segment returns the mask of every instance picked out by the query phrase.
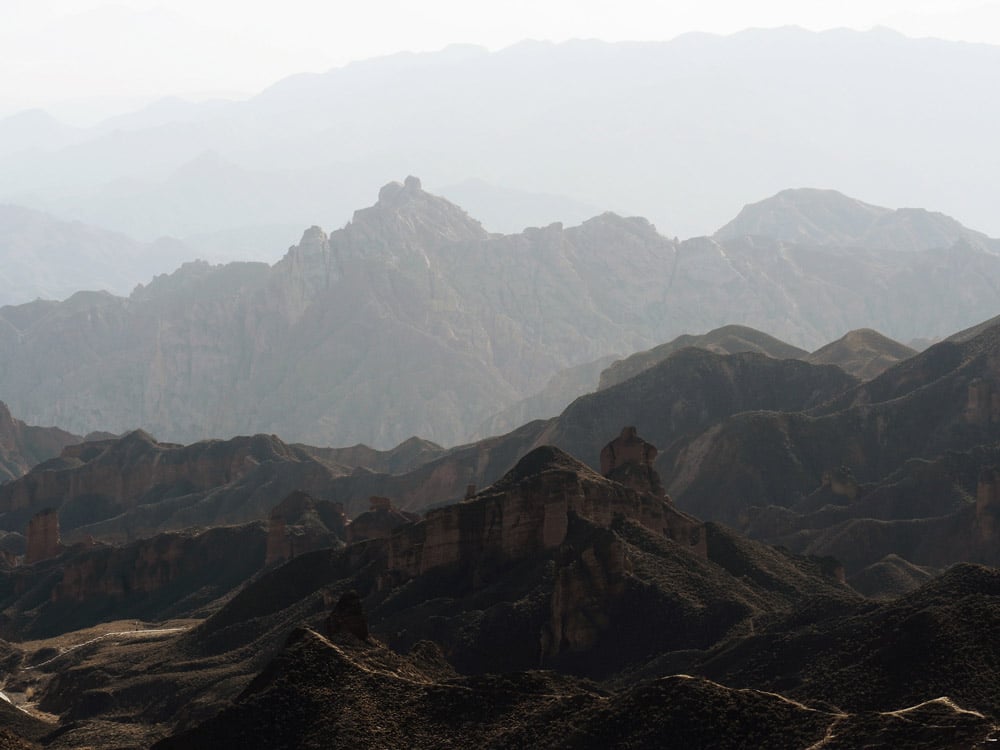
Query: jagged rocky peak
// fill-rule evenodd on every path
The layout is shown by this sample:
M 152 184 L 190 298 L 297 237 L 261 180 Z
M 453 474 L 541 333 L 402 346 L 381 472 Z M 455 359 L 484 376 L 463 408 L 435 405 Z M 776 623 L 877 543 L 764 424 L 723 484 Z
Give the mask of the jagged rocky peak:
M 410 176 L 403 183 L 392 182 L 380 188 L 378 201 L 374 206 L 356 211 L 351 222 L 341 231 L 331 236 L 331 245 L 347 240 L 348 246 L 368 252 L 375 250 L 396 250 L 406 247 L 428 248 L 443 242 L 484 240 L 488 235 L 480 223 L 472 218 L 462 209 L 443 198 L 424 191 L 418 177 Z
M 307 254 L 318 253 L 327 249 L 328 236 L 322 228 L 315 224 L 304 231 L 303 235 L 297 247 L 299 251 Z
M 0 400 L 0 482 L 15 479 L 21 476 L 34 466 L 56 457 L 66 446 L 81 441 L 80 437 L 54 427 L 49 428 L 28 425 L 13 416 L 5 403 Z
M 423 192 L 421 180 L 411 175 L 406 177 L 403 183 L 395 181 L 386 184 L 380 189 L 378 198 L 380 203 L 388 205 L 395 203 L 400 204 L 417 194 Z

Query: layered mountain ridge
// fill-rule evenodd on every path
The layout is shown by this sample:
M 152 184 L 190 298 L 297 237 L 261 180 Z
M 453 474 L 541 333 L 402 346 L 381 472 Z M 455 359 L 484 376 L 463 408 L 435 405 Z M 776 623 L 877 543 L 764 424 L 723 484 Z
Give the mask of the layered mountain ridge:
M 661 237 L 646 220 L 605 214 L 568 229 L 556 224 L 515 235 L 491 235 L 459 208 L 424 191 L 416 178 L 384 186 L 376 204 L 330 235 L 313 226 L 278 264 L 242 263 L 217 266 L 194 262 L 123 297 L 81 292 L 65 301 L 0 308 L 0 394 L 20 417 L 36 423 L 57 423 L 83 434 L 97 428 L 122 433 L 140 427 L 165 440 L 188 442 L 206 437 L 265 432 L 316 445 L 362 443 L 385 448 L 417 434 L 440 444 L 455 444 L 491 424 L 487 420 L 543 389 L 555 375 L 618 351 L 634 351 L 682 333 L 736 322 L 764 329 L 794 343 L 825 343 L 851 329 L 871 325 L 893 337 L 943 336 L 991 315 L 995 294 L 990 280 L 1000 273 L 1000 256 L 961 237 L 946 248 L 898 251 L 793 244 L 749 234 L 728 242 L 705 238 L 679 242 Z M 538 408 L 559 408 L 543 398 Z M 912 310 L 914 295 L 926 302 Z

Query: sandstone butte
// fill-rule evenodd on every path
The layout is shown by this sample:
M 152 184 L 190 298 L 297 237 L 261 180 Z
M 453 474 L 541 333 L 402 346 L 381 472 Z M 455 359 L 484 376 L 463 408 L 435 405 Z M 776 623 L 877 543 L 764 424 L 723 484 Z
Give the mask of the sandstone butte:
M 444 565 L 460 564 L 469 568 L 533 556 L 558 548 L 566 539 L 571 513 L 602 527 L 609 527 L 616 516 L 630 519 L 689 548 L 701 556 L 707 555 L 703 524 L 675 507 L 663 491 L 651 462 L 657 450 L 636 436 L 634 428 L 628 428 L 606 448 L 617 456 L 610 475 L 629 470 L 629 486 L 602 476 L 554 446 L 540 446 L 526 455 L 499 481 L 463 502 L 427 512 L 421 521 L 398 526 L 386 537 L 369 541 L 385 548 L 387 584 L 398 583 Z M 649 480 L 644 487 L 638 479 L 644 475 Z
M 449 567 L 469 572 L 474 588 L 504 563 L 566 551 L 575 561 L 558 567 L 548 620 L 540 638 L 540 658 L 547 658 L 566 651 L 585 651 L 594 645 L 607 625 L 609 605 L 623 594 L 630 565 L 621 540 L 608 530 L 616 518 L 628 519 L 683 546 L 693 554 L 707 559 L 707 539 L 704 524 L 676 509 L 665 493 L 652 465 L 657 449 L 638 437 L 634 428 L 626 428 L 601 454 L 615 457 L 609 463 L 609 478 L 601 475 L 554 446 L 542 446 L 526 454 L 507 475 L 488 488 L 464 501 L 427 512 L 421 521 L 400 524 L 386 531 L 392 510 L 386 500 L 376 497 L 373 509 L 363 521 L 366 532 L 373 527 L 371 516 L 384 515 L 378 536 L 348 546 L 346 553 L 358 568 L 373 557 L 381 560 L 380 589 L 393 588 L 433 570 Z M 583 519 L 603 532 L 572 545 L 565 545 L 575 518 Z M 621 476 L 628 484 L 614 480 Z

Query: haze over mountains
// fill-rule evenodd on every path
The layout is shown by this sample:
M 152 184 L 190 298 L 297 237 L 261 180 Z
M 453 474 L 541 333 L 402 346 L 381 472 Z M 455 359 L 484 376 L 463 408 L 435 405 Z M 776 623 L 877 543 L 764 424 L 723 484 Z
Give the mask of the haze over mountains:
M 122 295 L 128 295 L 137 284 L 149 279 L 152 274 L 171 272 L 196 252 L 177 240 L 165 239 L 143 243 L 122 234 L 75 222 L 60 221 L 44 213 L 12 205 L 0 205 L 0 305 L 18 304 L 38 299 L 62 300 L 81 290 L 103 290 Z
M 547 194 L 551 211 L 543 221 L 579 222 L 581 205 L 647 217 L 667 236 L 703 235 L 733 216 L 746 201 L 797 186 L 831 187 L 888 206 L 931 206 L 997 236 L 991 176 L 1000 165 L 992 145 L 994 75 L 1000 53 L 993 47 L 904 37 L 887 30 L 814 32 L 784 28 L 748 31 L 724 37 L 693 33 L 663 43 L 526 42 L 495 53 L 472 47 L 452 47 L 432 54 L 404 54 L 352 64 L 326 73 L 291 76 L 245 102 L 163 103 L 76 133 L 33 112 L 0 121 L 0 199 L 124 232 L 140 240 L 201 235 L 209 257 L 238 258 L 235 236 L 250 245 L 248 226 L 270 231 L 284 248 L 304 225 L 338 226 L 382 184 L 409 171 L 460 204 L 473 207 L 492 184 L 488 229 L 514 232 L 539 221 L 536 202 L 523 194 Z
M 389 452 L 288 445 L 272 434 L 169 446 L 139 431 L 59 448 L 77 437 L 7 419 L 3 445 L 57 456 L 0 487 L 0 632 L 5 638 L 6 740 L 33 739 L 46 746 L 211 747 L 227 737 L 261 748 L 283 741 L 370 746 L 407 737 L 429 748 L 441 741 L 539 744 L 560 737 L 581 748 L 628 738 L 640 747 L 659 745 L 665 732 L 696 747 L 743 746 L 731 737 L 818 742 L 835 733 L 841 746 L 967 747 L 995 738 L 999 707 L 992 633 L 1000 614 L 996 572 L 960 561 L 995 563 L 1000 490 L 997 449 L 1000 327 L 994 319 L 968 328 L 918 354 L 871 330 L 854 331 L 812 354 L 748 327 L 729 325 L 702 336 L 685 336 L 605 368 L 600 391 L 578 398 L 554 420 L 529 422 L 508 434 L 449 450 L 414 439 Z M 308 291 L 334 289 L 368 314 L 380 283 L 400 305 L 423 303 L 419 289 L 447 313 L 461 277 L 436 270 L 473 262 L 470 253 L 489 249 L 501 283 L 503 252 L 552 252 L 537 236 L 556 235 L 565 259 L 582 239 L 649 238 L 648 224 L 606 215 L 575 230 L 552 227 L 513 237 L 488 236 L 473 220 L 411 179 L 383 187 L 378 204 L 329 237 L 314 227 L 280 264 L 189 265 L 122 300 L 98 293 L 2 310 L 21 326 L 56 311 L 71 340 L 90 347 L 114 319 L 93 314 L 102 308 L 157 318 L 161 335 L 181 315 L 224 309 L 233 277 L 280 313 L 307 310 Z M 187 325 L 202 348 L 224 336 L 195 317 Z M 665 448 L 661 455 L 630 428 L 610 441 L 625 421 Z M 341 318 L 331 313 L 306 327 L 313 335 Z M 835 247 L 831 252 L 844 264 L 859 250 Z M 897 258 L 935 257 L 937 251 L 905 250 Z M 479 295 L 503 293 L 480 279 Z M 398 318 L 418 322 L 415 305 Z
M 604 214 L 569 229 L 556 224 L 514 235 L 490 235 L 460 208 L 423 190 L 418 178 L 383 186 L 377 203 L 329 236 L 313 226 L 279 263 L 189 264 L 138 289 L 128 298 L 84 291 L 61 303 L 34 303 L 0 309 L 0 371 L 4 399 L 19 417 L 35 424 L 57 424 L 80 433 L 101 429 L 118 433 L 140 427 L 163 439 L 187 442 L 210 436 L 267 432 L 318 445 L 362 442 L 385 449 L 415 434 L 447 446 L 472 436 L 495 415 L 542 390 L 554 375 L 615 353 L 634 351 L 682 334 L 738 321 L 812 350 L 858 327 L 874 327 L 896 339 L 943 336 L 995 313 L 1000 262 L 991 241 L 938 214 L 881 210 L 829 191 L 793 190 L 746 208 L 737 219 L 756 231 L 804 237 L 798 244 L 761 234 L 738 235 L 732 224 L 715 237 L 680 242 L 665 238 L 643 219 Z M 858 215 L 877 217 L 878 233 L 859 228 Z M 920 231 L 913 232 L 913 215 L 920 216 Z
M 470 47 L 386 58 L 286 80 L 246 102 L 164 103 L 79 131 L 34 111 L 0 121 L 0 202 L 0 278 L 0 748 L 428 747 L 983 748 L 1000 739 L 1000 570 L 1000 496 L 1000 241 L 996 240 L 993 129 L 1000 48 L 906 39 L 892 33 L 779 29 L 651 44 L 523 43 L 494 54 Z

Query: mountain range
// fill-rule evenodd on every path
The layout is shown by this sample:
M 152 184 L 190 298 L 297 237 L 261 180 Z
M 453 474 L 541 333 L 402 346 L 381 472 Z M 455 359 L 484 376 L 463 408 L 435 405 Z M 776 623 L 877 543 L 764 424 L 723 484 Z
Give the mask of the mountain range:
M 668 236 L 702 235 L 729 219 L 749 197 L 773 194 L 788 186 L 828 186 L 879 204 L 937 207 L 998 235 L 991 175 L 998 167 L 992 144 L 994 74 L 1000 54 L 997 47 L 904 37 L 888 30 L 814 32 L 788 27 L 750 30 L 727 36 L 688 34 L 659 43 L 524 42 L 496 52 L 460 45 L 432 53 L 395 55 L 285 79 L 245 101 L 162 102 L 87 129 L 66 128 L 40 112 L 26 112 L 0 123 L 0 200 L 124 232 L 140 240 L 201 235 L 207 258 L 250 258 L 233 252 L 257 230 L 279 233 L 278 251 L 293 239 L 295 229 L 315 223 L 338 226 L 379 186 L 403 171 L 422 175 L 430 186 L 460 203 L 490 186 L 489 230 L 515 232 L 539 222 L 536 195 L 549 196 L 546 222 L 579 222 L 581 205 L 648 217 Z
M 511 235 L 490 234 L 460 208 L 423 190 L 418 178 L 383 186 L 376 205 L 358 211 L 347 226 L 329 235 L 313 226 L 279 263 L 188 264 L 137 289 L 127 298 L 83 291 L 58 304 L 43 302 L 0 308 L 0 395 L 22 419 L 86 433 L 97 429 L 120 433 L 140 428 L 170 442 L 266 432 L 317 445 L 364 443 L 384 449 L 416 434 L 446 446 L 536 415 L 516 404 L 562 382 L 575 387 L 589 364 L 614 353 L 636 351 L 684 333 L 736 322 L 768 331 L 796 346 L 817 347 L 861 326 L 873 326 L 895 339 L 944 336 L 995 314 L 1000 263 L 991 241 L 936 214 L 923 217 L 938 230 L 929 250 L 892 211 L 877 210 L 884 226 L 876 247 L 843 244 L 857 222 L 842 217 L 875 209 L 833 192 L 804 190 L 787 192 L 746 210 L 787 228 L 808 219 L 808 233 L 826 232 L 829 242 L 803 245 L 753 233 L 727 240 L 734 230 L 682 242 L 660 236 L 646 220 L 607 213 L 568 229 L 556 224 Z M 542 396 L 536 408 L 557 409 L 566 402 Z M 489 421 L 511 407 L 514 420 Z

